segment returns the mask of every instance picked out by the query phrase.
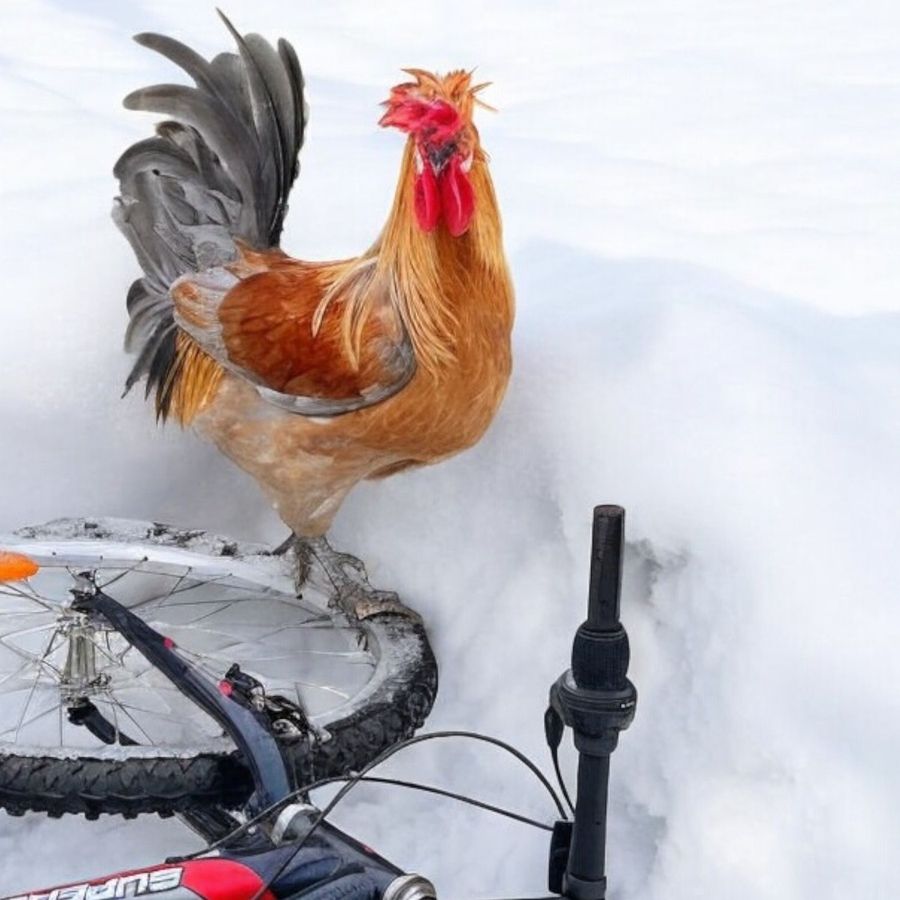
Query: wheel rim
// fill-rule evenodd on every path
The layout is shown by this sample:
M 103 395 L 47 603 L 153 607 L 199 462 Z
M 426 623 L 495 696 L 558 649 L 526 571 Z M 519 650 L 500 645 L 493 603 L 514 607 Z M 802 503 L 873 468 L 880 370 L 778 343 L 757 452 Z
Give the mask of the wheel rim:
M 97 585 L 175 641 L 179 652 L 217 681 L 234 661 L 265 685 L 268 692 L 300 704 L 319 727 L 343 715 L 371 688 L 379 663 L 378 641 L 368 632 L 329 610 L 324 592 L 306 588 L 301 599 L 294 594 L 288 562 L 273 557 L 212 556 L 177 547 L 105 540 L 12 540 L 0 541 L 2 549 L 23 553 L 39 564 L 39 571 L 26 580 L 0 583 L 0 752 L 34 755 L 144 756 L 187 756 L 235 749 L 218 724 L 188 700 L 116 632 L 91 624 L 69 605 L 70 590 L 81 572 L 90 572 Z M 140 746 L 106 745 L 85 728 L 70 721 L 70 710 L 85 702 L 93 703 L 119 737 L 127 736 Z

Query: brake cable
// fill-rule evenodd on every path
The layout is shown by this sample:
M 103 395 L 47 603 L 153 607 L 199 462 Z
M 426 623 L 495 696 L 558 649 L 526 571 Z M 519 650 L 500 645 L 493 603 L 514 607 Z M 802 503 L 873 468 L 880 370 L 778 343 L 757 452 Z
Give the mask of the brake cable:
M 297 794 L 306 793 L 335 784 L 352 781 L 402 787 L 449 798 L 474 807 L 503 816 L 544 831 L 553 832 L 553 827 L 544 823 L 508 809 L 490 804 L 467 795 L 454 792 L 432 785 L 400 779 L 379 776 L 363 775 L 346 775 L 324 778 L 308 784 L 284 800 L 285 803 Z M 224 844 L 228 844 L 254 826 L 254 824 L 274 810 L 274 805 L 252 819 L 233 829 L 219 840 L 194 853 L 166 858 L 166 863 L 177 863 L 197 858 L 218 848 Z
M 436 786 L 400 779 L 376 776 L 363 775 L 357 780 L 365 783 L 380 784 L 411 789 L 433 794 L 458 801 L 486 811 L 500 815 L 544 831 L 553 832 L 553 827 L 544 823 L 504 808 L 490 804 L 472 797 L 440 788 Z M 332 783 L 349 782 L 354 776 L 337 776 L 327 780 Z M 318 787 L 325 787 L 321 783 Z
M 573 817 L 575 813 L 575 809 L 569 794 L 566 783 L 561 770 L 559 758 L 559 748 L 564 732 L 565 725 L 561 716 L 551 705 L 546 711 L 544 719 L 545 735 L 557 781 L 564 799 Z
M 326 785 L 341 782 L 346 782 L 316 819 L 296 847 L 295 852 L 288 857 L 253 900 L 258 900 L 273 882 L 282 874 L 311 835 L 350 790 L 365 779 L 369 772 L 398 752 L 416 744 L 431 740 L 459 737 L 491 744 L 507 752 L 532 772 L 549 794 L 562 818 L 566 818 L 566 812 L 555 790 L 534 762 L 513 746 L 502 740 L 475 732 L 451 730 L 417 735 L 389 747 L 357 773 L 351 776 L 338 776 L 321 779 L 297 789 L 251 818 L 224 837 L 193 853 L 170 858 L 168 862 L 180 862 L 197 858 L 226 845 L 249 830 L 273 812 L 295 799 Z M 552 830 L 547 826 L 515 813 L 460 795 L 427 785 L 415 785 L 416 788 L 443 795 L 542 828 Z M 376 779 L 389 783 L 391 779 Z

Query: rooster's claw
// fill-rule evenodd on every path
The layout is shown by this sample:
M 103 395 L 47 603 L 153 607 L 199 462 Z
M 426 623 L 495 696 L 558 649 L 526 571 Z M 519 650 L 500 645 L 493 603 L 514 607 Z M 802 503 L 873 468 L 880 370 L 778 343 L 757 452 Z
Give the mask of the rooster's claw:
M 298 590 L 312 578 L 314 565 L 324 577 L 321 585 L 329 596 L 329 607 L 344 613 L 351 621 L 358 621 L 384 614 L 399 615 L 417 621 L 422 619 L 401 601 L 397 593 L 376 589 L 370 584 L 364 563 L 353 555 L 334 550 L 324 536 L 309 538 L 294 535 L 283 543 L 275 552 L 281 554 L 292 548 L 296 554 Z

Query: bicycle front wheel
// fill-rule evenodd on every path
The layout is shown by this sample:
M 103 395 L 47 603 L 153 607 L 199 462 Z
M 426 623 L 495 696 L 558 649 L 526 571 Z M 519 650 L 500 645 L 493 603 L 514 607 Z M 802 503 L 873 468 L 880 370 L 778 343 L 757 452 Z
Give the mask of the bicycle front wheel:
M 144 521 L 68 519 L 22 530 L 0 542 L 1 549 L 33 559 L 38 568 L 30 577 L 0 583 L 0 806 L 15 815 L 30 810 L 53 814 L 171 814 L 218 804 L 237 809 L 248 797 L 253 785 L 236 748 L 218 724 L 184 696 L 115 630 L 87 620 L 70 602 L 75 578 L 87 571 L 98 586 L 175 641 L 179 652 L 218 681 L 235 662 L 288 710 L 301 709 L 313 729 L 293 729 L 289 714 L 274 724 L 285 755 L 301 783 L 357 769 L 423 724 L 437 693 L 437 668 L 423 627 L 408 617 L 385 613 L 356 623 L 329 606 L 327 591 L 312 578 L 298 595 L 290 562 L 260 547 Z

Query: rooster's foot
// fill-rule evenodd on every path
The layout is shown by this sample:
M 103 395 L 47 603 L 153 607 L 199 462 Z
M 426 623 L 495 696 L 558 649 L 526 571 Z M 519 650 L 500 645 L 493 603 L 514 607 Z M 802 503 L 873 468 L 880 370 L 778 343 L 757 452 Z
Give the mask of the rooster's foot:
M 418 620 L 419 616 L 406 606 L 395 592 L 374 589 L 370 586 L 363 587 L 355 584 L 351 584 L 337 590 L 328 604 L 333 608 L 342 611 L 352 620 L 356 621 L 366 619 L 376 615 L 385 614 L 400 615 Z
M 329 607 L 342 611 L 353 622 L 381 614 L 401 615 L 418 620 L 419 616 L 403 604 L 396 592 L 376 590 L 369 581 L 364 563 L 353 555 L 334 550 L 324 536 L 314 537 L 302 537 L 294 535 L 281 546 L 295 551 L 298 568 L 297 573 L 298 589 L 311 578 L 313 566 L 317 564 L 322 571 L 330 594 Z

